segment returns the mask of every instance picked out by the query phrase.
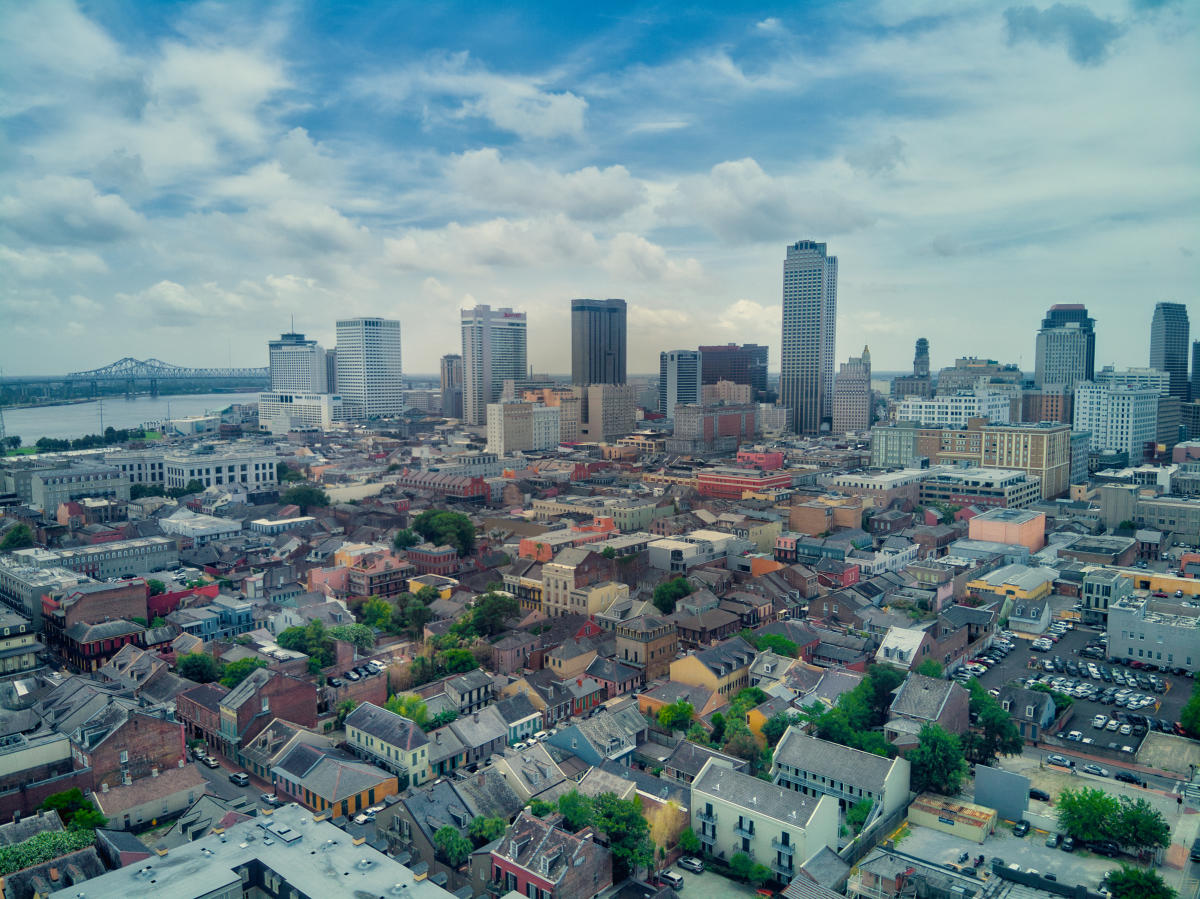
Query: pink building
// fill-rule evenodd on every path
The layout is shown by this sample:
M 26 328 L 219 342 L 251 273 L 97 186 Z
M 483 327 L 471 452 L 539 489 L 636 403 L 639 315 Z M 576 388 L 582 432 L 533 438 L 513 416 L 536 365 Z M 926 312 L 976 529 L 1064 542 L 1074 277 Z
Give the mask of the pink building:
M 784 462 L 784 453 L 776 451 L 738 450 L 736 462 L 740 465 L 754 468 L 764 471 L 777 470 L 783 468 Z

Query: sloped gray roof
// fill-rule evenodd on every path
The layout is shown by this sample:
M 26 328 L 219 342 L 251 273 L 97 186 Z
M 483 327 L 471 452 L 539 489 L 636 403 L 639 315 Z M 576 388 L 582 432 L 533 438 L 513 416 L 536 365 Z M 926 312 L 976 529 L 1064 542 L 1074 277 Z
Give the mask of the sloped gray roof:
M 405 750 L 417 749 L 429 742 L 423 731 L 409 719 L 368 702 L 362 702 L 345 720 L 346 728 L 354 727 L 386 744 Z
M 896 761 L 867 752 L 806 735 L 796 727 L 790 727 L 785 733 L 775 750 L 774 759 L 777 764 L 785 765 L 859 787 L 874 793 L 882 793 L 885 780 Z
M 966 693 L 965 689 L 952 681 L 910 673 L 908 677 L 897 690 L 891 706 L 891 714 L 900 716 L 931 721 L 936 720 L 950 698 L 956 690 Z
M 710 764 L 692 783 L 693 803 L 697 794 L 713 796 L 747 809 L 753 809 L 755 815 L 765 815 L 779 821 L 801 827 L 805 826 L 818 805 L 819 797 L 808 797 L 791 790 L 717 764 Z

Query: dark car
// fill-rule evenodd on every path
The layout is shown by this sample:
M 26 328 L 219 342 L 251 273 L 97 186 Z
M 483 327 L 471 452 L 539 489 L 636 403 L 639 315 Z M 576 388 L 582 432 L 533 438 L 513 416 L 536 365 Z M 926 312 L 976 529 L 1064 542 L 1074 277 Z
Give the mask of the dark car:
M 1113 841 L 1102 840 L 1089 843 L 1088 847 L 1093 853 L 1112 858 L 1120 856 L 1120 847 Z
M 1045 791 L 1037 788 L 1031 788 L 1029 791 L 1029 798 L 1039 800 L 1045 802 L 1049 802 L 1051 799 L 1050 795 Z
M 1119 771 L 1114 775 L 1114 779 L 1118 781 L 1143 787 L 1145 786 L 1145 781 L 1136 775 L 1126 771 Z
M 244 772 L 234 772 L 229 775 L 229 780 L 236 785 L 246 787 L 249 783 L 249 776 Z
M 1031 828 L 1030 822 L 1026 819 L 1022 819 L 1013 826 L 1013 834 L 1017 837 L 1023 837 L 1028 834 Z
M 1065 835 L 1059 847 L 1064 852 L 1072 853 L 1075 848 L 1075 840 L 1069 835 Z

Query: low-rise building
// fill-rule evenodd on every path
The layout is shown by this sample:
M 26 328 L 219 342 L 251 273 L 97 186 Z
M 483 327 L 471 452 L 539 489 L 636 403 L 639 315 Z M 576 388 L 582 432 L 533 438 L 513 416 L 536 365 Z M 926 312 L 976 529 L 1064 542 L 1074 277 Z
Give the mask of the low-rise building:
M 702 687 L 727 698 L 749 685 L 749 670 L 757 652 L 742 637 L 735 637 L 719 644 L 670 662 L 670 680 L 688 685 Z
M 1131 596 L 1109 605 L 1107 633 L 1108 637 L 1107 651 L 1110 659 L 1120 657 L 1146 661 L 1159 667 L 1182 668 L 1193 673 L 1200 669 L 1200 610 L 1193 605 L 1171 600 Z
M 316 812 L 328 812 L 332 817 L 351 816 L 398 793 L 397 777 L 341 751 L 299 743 L 272 769 L 272 779 L 278 795 L 295 801 Z
M 927 724 L 935 724 L 952 734 L 962 734 L 969 728 L 970 720 L 968 691 L 953 681 L 911 673 L 897 690 L 889 710 L 889 718 L 884 729 L 885 737 L 896 746 L 905 747 L 915 746 L 921 728 Z
M 421 728 L 408 719 L 368 702 L 362 702 L 345 718 L 346 743 L 355 754 L 397 775 L 408 784 L 419 785 L 429 780 L 428 740 Z
M 515 893 L 540 899 L 589 899 L 612 887 L 612 857 L 610 851 L 599 844 L 589 830 L 575 835 L 565 828 L 562 817 L 556 814 L 543 819 L 523 810 L 507 833 L 491 851 L 491 894 L 500 895 Z
M 907 804 L 910 784 L 910 763 L 902 757 L 891 759 L 809 736 L 793 725 L 786 731 L 775 750 L 771 774 L 774 783 L 807 796 L 823 795 L 834 797 L 845 809 L 865 799 L 871 800 L 886 815 Z
M 0 609 L 0 677 L 18 675 L 38 667 L 38 653 L 44 648 L 38 639 L 29 620 L 23 616 L 5 609 Z
M 998 699 L 1002 709 L 1011 717 L 1022 737 L 1032 742 L 1037 742 L 1055 720 L 1055 707 L 1053 698 L 1049 693 L 1025 689 L 1010 684 L 1001 687 Z

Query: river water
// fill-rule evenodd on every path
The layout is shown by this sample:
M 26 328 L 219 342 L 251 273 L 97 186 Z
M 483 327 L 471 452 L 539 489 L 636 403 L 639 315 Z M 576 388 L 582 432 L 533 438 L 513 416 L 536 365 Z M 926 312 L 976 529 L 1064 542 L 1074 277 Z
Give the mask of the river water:
M 132 428 L 171 417 L 176 418 L 203 414 L 224 409 L 234 402 L 257 402 L 258 393 L 223 393 L 164 396 L 106 397 L 102 401 L 27 408 L 5 408 L 3 412 L 6 434 L 21 436 L 24 445 L 31 445 L 41 437 L 73 439 L 84 435 L 102 433 L 105 427 Z

